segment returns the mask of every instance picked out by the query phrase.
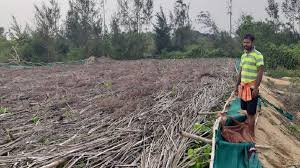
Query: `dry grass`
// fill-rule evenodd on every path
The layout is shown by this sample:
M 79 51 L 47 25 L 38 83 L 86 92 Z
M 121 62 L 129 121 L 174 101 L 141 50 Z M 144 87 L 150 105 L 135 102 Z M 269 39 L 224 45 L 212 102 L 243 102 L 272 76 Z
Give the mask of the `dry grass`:
M 186 167 L 189 163 L 185 158 L 187 148 L 192 141 L 180 137 L 179 132 L 183 130 L 192 132 L 193 122 L 206 119 L 196 115 L 201 111 L 207 111 L 221 103 L 220 101 L 231 85 L 234 73 L 234 60 L 226 59 L 165 60 L 117 61 L 102 59 L 97 60 L 97 64 L 87 65 L 75 65 L 57 66 L 50 68 L 43 67 L 17 70 L 0 68 L 0 107 L 7 108 L 7 112 L 0 115 L 1 128 L 0 133 L 0 167 L 14 166 L 19 167 L 35 167 L 64 165 L 64 167 L 72 167 L 76 165 L 82 167 L 115 167 L 125 165 L 141 167 Z

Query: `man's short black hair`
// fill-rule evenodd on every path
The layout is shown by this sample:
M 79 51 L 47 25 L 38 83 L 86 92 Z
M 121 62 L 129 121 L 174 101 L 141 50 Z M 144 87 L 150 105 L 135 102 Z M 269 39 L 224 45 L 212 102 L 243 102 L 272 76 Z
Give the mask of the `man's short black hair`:
M 244 37 L 244 39 L 248 39 L 252 41 L 252 43 L 255 39 L 254 35 L 250 34 L 246 34 Z

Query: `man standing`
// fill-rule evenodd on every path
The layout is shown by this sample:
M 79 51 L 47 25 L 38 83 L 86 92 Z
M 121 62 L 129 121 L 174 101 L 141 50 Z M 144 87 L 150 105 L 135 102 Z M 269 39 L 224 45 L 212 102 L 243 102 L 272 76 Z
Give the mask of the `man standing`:
M 259 90 L 260 83 L 261 83 L 264 71 L 264 58 L 262 54 L 255 49 L 254 44 L 255 37 L 250 34 L 246 34 L 243 40 L 243 44 L 245 51 L 241 58 L 240 68 L 240 72 L 238 78 L 235 90 L 236 95 L 238 95 L 241 99 L 241 109 L 247 111 L 250 132 L 252 137 L 255 138 L 254 128 L 255 124 L 255 118 L 257 107 L 258 98 Z

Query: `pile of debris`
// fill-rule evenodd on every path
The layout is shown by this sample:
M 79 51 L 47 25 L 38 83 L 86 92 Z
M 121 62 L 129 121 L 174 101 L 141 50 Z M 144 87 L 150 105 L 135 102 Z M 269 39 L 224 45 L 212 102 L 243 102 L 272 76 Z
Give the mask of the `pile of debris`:
M 106 59 L 102 59 L 88 66 L 82 65 L 65 65 L 50 67 L 35 67 L 28 69 L 16 70 L 1 68 L 0 83 L 0 108 L 7 109 L 0 114 L 1 129 L 0 134 L 0 167 L 7 167 L 11 166 L 20 167 L 54 167 L 60 165 L 71 167 L 75 165 L 94 167 L 114 167 L 127 166 L 150 167 L 185 167 L 190 164 L 186 156 L 186 150 L 192 141 L 179 135 L 182 130 L 193 132 L 193 124 L 197 121 L 205 122 L 205 116 L 198 116 L 198 112 L 208 112 L 214 107 L 222 105 L 223 96 L 228 91 L 235 73 L 231 65 L 235 63 L 233 59 L 166 60 L 117 61 Z

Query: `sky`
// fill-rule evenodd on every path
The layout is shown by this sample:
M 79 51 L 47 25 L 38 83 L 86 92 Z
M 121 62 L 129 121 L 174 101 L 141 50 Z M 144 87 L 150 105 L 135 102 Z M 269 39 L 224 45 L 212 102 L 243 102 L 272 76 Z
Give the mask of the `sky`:
M 0 0 L 0 27 L 4 27 L 7 31 L 12 20 L 12 15 L 16 17 L 18 22 L 23 26 L 27 23 L 31 26 L 34 26 L 33 18 L 34 16 L 34 4 L 40 5 L 44 0 Z M 227 13 L 227 5 L 230 0 L 186 0 L 184 1 L 190 4 L 190 15 L 194 21 L 197 15 L 201 11 L 209 11 L 212 17 L 215 21 L 218 27 L 222 30 L 229 31 L 229 16 L 225 13 Z M 257 20 L 262 20 L 267 17 L 267 13 L 265 12 L 265 8 L 267 5 L 267 0 L 233 0 L 233 23 L 236 27 L 239 18 L 243 13 L 250 14 Z M 154 0 L 155 11 L 157 11 L 161 5 L 165 11 L 173 10 L 175 0 Z M 117 11 L 117 0 L 107 0 L 106 10 L 107 12 L 107 20 L 109 20 L 111 15 Z M 58 0 L 62 10 L 63 20 L 65 17 L 65 15 L 68 9 L 68 0 Z M 281 4 L 283 0 L 274 0 Z M 198 29 L 197 24 L 194 28 Z

